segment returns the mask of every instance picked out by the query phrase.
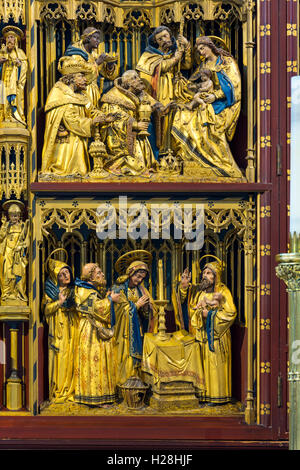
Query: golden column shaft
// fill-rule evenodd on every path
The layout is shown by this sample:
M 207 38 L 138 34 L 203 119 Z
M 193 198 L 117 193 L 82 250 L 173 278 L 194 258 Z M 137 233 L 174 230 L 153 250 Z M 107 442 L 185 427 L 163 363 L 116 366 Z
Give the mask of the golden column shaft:
M 11 372 L 10 376 L 7 381 L 6 390 L 6 406 L 8 410 L 15 411 L 22 409 L 22 387 L 21 380 L 18 376 L 18 336 L 19 328 L 16 323 L 11 323 L 9 328 L 10 334 L 10 356 Z

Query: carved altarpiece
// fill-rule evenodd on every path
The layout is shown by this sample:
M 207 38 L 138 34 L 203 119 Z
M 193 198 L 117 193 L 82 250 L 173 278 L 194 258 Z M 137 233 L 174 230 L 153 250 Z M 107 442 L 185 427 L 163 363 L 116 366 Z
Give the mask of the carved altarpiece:
M 24 200 L 31 223 L 31 236 L 27 283 L 29 299 L 28 312 L 20 317 L 14 312 L 1 312 L 1 340 L 5 346 L 6 360 L 0 366 L 0 412 L 3 436 L 12 440 L 21 438 L 39 448 L 39 441 L 49 440 L 58 448 L 66 440 L 72 443 L 74 421 L 81 434 L 80 447 L 110 448 L 117 432 L 121 448 L 145 448 L 158 439 L 162 448 L 206 448 L 208 428 L 217 449 L 224 445 L 217 435 L 221 428 L 223 438 L 234 448 L 251 444 L 254 448 L 287 446 L 287 340 L 286 295 L 274 272 L 275 253 L 286 252 L 288 213 L 289 146 L 289 78 L 298 71 L 297 2 L 290 0 L 286 2 L 263 0 L 200 0 L 196 2 L 143 2 L 51 2 L 41 1 L 12 3 L 4 0 L 0 4 L 1 27 L 8 23 L 21 24 L 27 36 L 22 45 L 30 62 L 26 90 L 27 127 L 30 135 L 5 143 L 0 134 L 2 158 L 1 177 L 2 201 L 12 198 Z M 82 410 L 70 407 L 62 412 L 47 407 L 47 331 L 41 313 L 41 296 L 45 279 L 44 262 L 55 248 L 66 248 L 76 276 L 85 262 L 96 261 L 102 266 L 109 281 L 113 281 L 112 265 L 118 256 L 131 249 L 142 248 L 150 251 L 157 261 L 160 257 L 168 268 L 165 272 L 165 293 L 168 298 L 176 276 L 186 265 L 191 268 L 194 281 L 198 280 L 197 263 L 203 254 L 214 254 L 227 263 L 224 280 L 232 291 L 238 312 L 238 318 L 232 329 L 233 359 L 233 392 L 236 403 L 220 411 L 200 409 L 188 416 L 175 413 L 161 416 L 148 410 L 141 414 Z M 245 176 L 245 183 L 206 182 L 194 180 L 144 183 L 140 181 L 42 182 L 38 180 L 44 129 L 44 105 L 50 90 L 59 77 L 56 64 L 69 43 L 78 40 L 85 27 L 92 25 L 99 28 L 103 38 L 98 51 L 116 53 L 120 73 L 135 67 L 152 30 L 161 24 L 169 26 L 175 36 L 181 31 L 193 45 L 200 34 L 221 38 L 237 61 L 242 76 L 242 108 L 236 133 L 231 148 L 235 159 Z M 200 251 L 188 252 L 184 249 L 185 240 L 99 240 L 96 235 L 98 205 L 108 202 L 116 206 L 119 194 L 128 196 L 128 203 L 141 202 L 151 211 L 152 203 L 201 203 L 204 207 L 205 244 Z M 15 368 L 22 385 L 21 408 L 15 411 L 7 407 L 7 380 Z M 17 355 L 14 365 L 9 361 L 12 341 Z M 157 273 L 154 264 L 152 293 L 155 298 Z M 10 420 L 17 418 L 21 424 L 9 427 Z M 86 421 L 77 424 L 77 416 L 84 414 Z M 171 316 L 167 319 L 170 330 L 174 327 Z M 104 82 L 104 90 L 110 85 Z

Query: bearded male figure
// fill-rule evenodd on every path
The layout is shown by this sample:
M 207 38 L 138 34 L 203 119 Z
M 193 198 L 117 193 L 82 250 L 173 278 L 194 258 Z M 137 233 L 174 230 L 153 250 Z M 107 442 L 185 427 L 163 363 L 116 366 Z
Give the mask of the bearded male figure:
M 158 26 L 150 36 L 148 40 L 148 45 L 138 62 L 136 69 L 139 73 L 141 78 L 149 85 L 149 92 L 153 97 L 164 105 L 166 105 L 175 99 L 180 97 L 180 87 L 175 86 L 175 78 L 180 69 L 190 69 L 192 65 L 191 52 L 191 46 L 187 39 L 180 34 L 176 40 L 167 26 Z M 170 132 L 172 119 L 172 115 L 162 117 L 158 115 L 155 120 L 155 127 L 156 145 L 160 153 L 166 153 L 170 147 Z
M 157 166 L 150 143 L 146 133 L 149 125 L 149 121 L 143 121 L 140 117 L 140 107 L 146 105 L 149 109 L 149 120 L 152 111 L 157 110 L 161 116 L 168 113 L 174 104 L 172 102 L 165 106 L 153 98 L 146 92 L 144 83 L 135 70 L 128 70 L 119 78 L 115 80 L 114 87 L 101 97 L 101 109 L 105 114 L 116 113 L 119 115 L 119 119 L 101 128 L 101 137 L 106 146 L 109 155 L 109 159 L 105 164 L 105 169 L 113 174 L 125 176 L 128 175 L 134 176 L 138 175 L 151 176 L 151 172 L 155 171 Z
M 205 383 L 205 401 L 211 406 L 231 402 L 231 341 L 230 328 L 234 321 L 237 313 L 230 291 L 221 281 L 222 265 L 220 261 L 206 263 L 204 267 L 200 285 L 190 285 L 191 276 L 187 269 L 182 274 L 178 289 L 173 298 L 176 315 L 176 322 L 179 328 L 183 328 L 194 335 L 200 346 L 200 352 L 203 364 Z
M 82 269 L 81 279 L 75 279 L 75 298 L 76 308 L 79 316 L 78 337 L 78 345 L 75 354 L 75 401 L 82 404 L 107 407 L 116 400 L 116 369 L 114 327 L 114 303 L 119 301 L 120 294 L 112 292 L 106 293 L 106 282 L 104 274 L 97 263 L 88 263 Z
M 18 43 L 23 37 L 23 32 L 17 27 L 9 25 L 4 27 L 2 31 L 2 35 L 5 40 L 5 45 L 3 45 L 0 51 L 0 79 L 1 83 L 0 92 L 0 116 L 0 123 L 5 120 L 5 125 L 11 125 L 25 127 L 26 125 L 24 110 L 24 90 L 28 66 L 27 58 L 23 50 L 18 47 Z
M 103 79 L 100 78 L 101 76 L 111 81 L 115 79 L 118 73 L 117 58 L 104 53 L 98 55 L 96 52 L 100 43 L 100 31 L 94 27 L 87 27 L 83 32 L 79 41 L 68 46 L 64 55 L 69 57 L 70 56 L 77 60 L 80 66 L 88 71 L 87 78 L 87 86 L 86 91 L 90 99 L 94 106 L 98 106 L 103 87 Z
M 63 76 L 53 87 L 48 96 L 45 107 L 46 116 L 46 120 L 44 140 L 44 145 L 42 153 L 42 165 L 40 177 L 47 178 L 55 176 L 56 178 L 77 176 L 82 177 L 87 176 L 90 170 L 90 165 L 88 151 L 88 140 L 93 134 L 95 127 L 114 120 L 116 116 L 106 116 L 92 105 L 89 98 L 85 92 L 87 85 L 87 70 L 80 65 L 77 61 L 69 57 L 62 57 L 60 60 L 60 69 Z

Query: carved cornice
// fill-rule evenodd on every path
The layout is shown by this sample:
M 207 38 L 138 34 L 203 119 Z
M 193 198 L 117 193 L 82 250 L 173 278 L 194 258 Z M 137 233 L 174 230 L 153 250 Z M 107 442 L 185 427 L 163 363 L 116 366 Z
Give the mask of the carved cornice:
M 186 20 L 219 21 L 231 24 L 235 20 L 242 21 L 246 21 L 248 13 L 254 9 L 254 0 L 219 0 L 181 1 L 177 2 L 169 0 L 144 0 L 143 3 L 135 1 L 110 0 L 104 1 L 61 0 L 57 2 L 41 0 L 36 0 L 36 19 L 41 19 L 47 22 L 63 20 L 69 21 L 82 20 L 87 21 L 106 22 L 109 15 L 110 22 L 114 21 L 118 27 L 122 26 L 128 20 L 128 12 L 139 12 L 147 17 L 140 19 L 136 17 L 137 22 L 146 20 L 146 25 L 150 25 L 148 19 L 153 16 L 153 22 L 157 21 L 164 24 L 173 23 L 179 23 L 183 18 Z M 136 25 L 134 21 L 134 27 L 140 27 L 140 24 Z M 0 1 L 5 2 L 9 3 L 9 0 L 0 0 Z M 151 24 L 151 26 L 157 26 L 157 24 Z

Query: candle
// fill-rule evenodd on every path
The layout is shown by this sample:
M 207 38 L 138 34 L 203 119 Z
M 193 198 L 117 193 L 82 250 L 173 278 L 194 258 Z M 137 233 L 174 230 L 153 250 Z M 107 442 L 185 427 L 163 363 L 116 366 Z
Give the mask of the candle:
M 164 296 L 163 289 L 163 263 L 162 259 L 159 259 L 158 264 L 158 279 L 159 293 L 158 298 L 159 300 L 163 300 Z
M 290 233 L 293 234 L 295 233 L 300 234 L 300 215 L 299 192 L 300 170 L 300 76 L 294 76 L 291 80 L 291 91 L 292 89 L 291 98 L 291 158 L 290 173 L 291 177 L 290 181 Z

